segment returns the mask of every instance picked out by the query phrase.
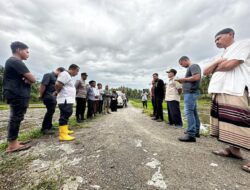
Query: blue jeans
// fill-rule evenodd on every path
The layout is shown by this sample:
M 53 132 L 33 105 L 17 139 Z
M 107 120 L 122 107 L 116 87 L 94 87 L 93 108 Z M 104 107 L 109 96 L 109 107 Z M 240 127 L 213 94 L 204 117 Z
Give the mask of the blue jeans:
M 199 96 L 199 93 L 186 93 L 188 94 L 184 94 L 184 110 L 186 118 L 188 123 L 188 127 L 187 132 L 190 137 L 195 137 L 196 134 L 199 133 L 200 127 L 200 122 L 197 110 L 197 100 Z

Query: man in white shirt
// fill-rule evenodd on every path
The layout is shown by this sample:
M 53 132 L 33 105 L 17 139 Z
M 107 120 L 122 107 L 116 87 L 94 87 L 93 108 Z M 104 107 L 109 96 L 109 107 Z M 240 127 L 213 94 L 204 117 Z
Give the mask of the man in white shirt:
M 178 72 L 174 69 L 169 69 L 171 70 L 167 71 L 169 80 L 167 84 L 166 85 L 166 89 L 165 100 L 167 104 L 168 116 L 169 121 L 169 125 L 173 125 L 177 128 L 182 128 L 183 126 L 181 115 L 180 106 L 180 95 L 182 90 L 182 86 L 179 82 L 175 81 L 175 77 L 177 73 Z
M 98 107 L 98 111 L 100 115 L 101 114 L 103 109 L 103 93 L 104 93 L 102 88 L 102 84 L 100 83 L 98 83 L 97 86 L 98 89 L 97 89 L 99 93 Z
M 235 42 L 234 39 L 235 32 L 230 27 L 222 30 L 215 35 L 215 43 L 218 48 L 224 48 L 224 52 L 221 58 L 217 60 L 204 70 L 204 75 L 208 75 L 212 74 L 212 77 L 209 86 L 208 92 L 212 94 L 211 121 L 211 135 L 216 137 L 221 141 L 230 144 L 228 148 L 217 151 L 213 151 L 214 154 L 225 157 L 232 157 L 242 159 L 240 147 L 250 151 L 250 113 L 249 104 L 250 74 L 250 41 L 247 40 Z M 242 169 L 250 173 L 250 162 L 243 165 Z
M 147 103 L 148 97 L 147 99 L 148 94 L 144 88 L 143 91 L 141 95 L 142 99 L 143 108 L 147 109 Z
M 69 67 L 68 71 L 64 71 L 60 73 L 57 79 L 55 86 L 58 95 L 57 96 L 57 102 L 60 110 L 59 127 L 59 140 L 64 141 L 68 141 L 73 140 L 76 138 L 75 137 L 68 135 L 74 133 L 68 129 L 68 121 L 73 112 L 73 104 L 75 103 L 76 91 L 72 77 L 77 75 L 79 71 L 79 66 L 73 64 Z

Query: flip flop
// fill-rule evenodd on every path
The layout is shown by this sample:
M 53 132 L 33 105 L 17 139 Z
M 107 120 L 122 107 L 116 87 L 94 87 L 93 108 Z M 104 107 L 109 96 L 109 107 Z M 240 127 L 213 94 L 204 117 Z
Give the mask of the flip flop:
M 233 158 L 243 160 L 243 157 L 232 154 L 230 150 L 227 148 L 226 149 L 217 151 L 212 151 L 212 153 L 218 156 L 225 157 Z M 226 152 L 228 153 L 225 153 Z
M 5 153 L 12 153 L 22 151 L 27 150 L 32 147 L 31 146 L 30 144 L 26 144 L 16 149 L 10 150 L 6 150 Z
M 250 173 L 250 162 L 247 163 L 242 166 L 242 168 L 243 170 L 249 173 Z
M 30 143 L 31 141 L 32 140 L 29 140 L 25 141 L 20 141 L 19 143 L 20 145 L 24 145 Z

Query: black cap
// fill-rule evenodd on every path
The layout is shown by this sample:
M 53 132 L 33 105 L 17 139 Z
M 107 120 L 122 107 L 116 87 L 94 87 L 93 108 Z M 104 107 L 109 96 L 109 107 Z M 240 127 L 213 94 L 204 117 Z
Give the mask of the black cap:
M 81 73 L 81 76 L 88 76 L 87 73 Z
M 215 37 L 219 35 L 224 34 L 233 33 L 234 34 L 235 33 L 233 29 L 229 28 L 226 28 L 218 32 L 215 36 Z
M 174 73 L 175 76 L 177 74 L 177 71 L 174 69 L 170 69 L 169 71 L 166 71 L 166 73 Z

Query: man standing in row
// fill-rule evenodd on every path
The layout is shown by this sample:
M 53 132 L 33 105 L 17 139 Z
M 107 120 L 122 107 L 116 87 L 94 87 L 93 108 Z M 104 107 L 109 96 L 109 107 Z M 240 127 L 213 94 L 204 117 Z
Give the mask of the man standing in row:
M 72 77 L 76 76 L 78 74 L 79 70 L 79 66 L 72 64 L 71 66 L 70 64 L 68 71 L 64 71 L 58 76 L 55 87 L 58 95 L 57 96 L 57 100 L 60 111 L 59 128 L 59 140 L 64 141 L 68 141 L 73 140 L 76 138 L 75 137 L 68 135 L 74 133 L 68 129 L 68 121 L 73 112 L 73 105 L 75 102 L 76 91 Z
M 76 91 L 76 119 L 78 123 L 80 123 L 84 121 L 84 116 L 86 108 L 86 104 L 87 92 L 88 84 L 86 84 L 87 77 L 88 77 L 87 73 L 81 73 L 81 79 L 76 81 L 75 85 Z
M 104 114 L 111 114 L 110 110 L 111 98 L 112 95 L 109 89 L 109 86 L 107 85 L 106 84 L 105 89 L 103 93 L 103 104 Z
M 17 141 L 18 136 L 19 132 L 20 124 L 23 119 L 29 104 L 30 92 L 31 88 L 31 84 L 36 82 L 36 79 L 26 66 L 23 60 L 27 60 L 29 57 L 29 49 L 27 45 L 21 42 L 14 42 L 11 44 L 11 48 L 13 56 L 6 61 L 4 73 L 3 82 L 4 97 L 6 98 L 7 102 L 10 106 L 10 116 L 8 126 L 8 136 L 7 134 L 8 142 L 8 146 L 6 152 L 11 153 L 17 151 L 25 150 L 31 147 L 31 145 L 21 142 Z
M 180 95 L 182 91 L 182 88 L 180 83 L 174 80 L 177 73 L 178 72 L 174 69 L 169 69 L 171 70 L 167 71 L 169 80 L 166 86 L 166 91 L 165 100 L 167 104 L 168 116 L 169 121 L 169 125 L 175 125 L 176 128 L 182 128 L 183 126 L 181 115 L 180 106 Z
M 153 75 L 154 83 L 154 94 L 156 110 L 156 116 L 152 119 L 155 120 L 158 122 L 163 122 L 164 118 L 163 117 L 163 109 L 162 105 L 165 95 L 165 85 L 163 80 L 161 79 L 159 79 L 158 73 L 154 73 Z
M 201 78 L 201 69 L 199 65 L 197 64 L 192 64 L 190 60 L 187 56 L 183 56 L 179 59 L 179 63 L 182 67 L 187 68 L 185 78 L 177 79 L 175 80 L 183 84 L 182 85 L 184 96 L 184 110 L 188 125 L 188 128 L 186 132 L 187 133 L 184 137 L 180 137 L 179 140 L 183 142 L 196 142 L 196 137 L 200 137 L 200 122 L 197 110 L 197 100 L 199 96 L 199 86 Z
M 102 84 L 100 83 L 97 84 L 98 89 L 97 89 L 99 93 L 98 106 L 98 111 L 100 115 L 103 111 L 103 93 Z
M 208 92 L 212 94 L 211 120 L 211 135 L 217 137 L 219 141 L 229 144 L 227 148 L 212 152 L 219 156 L 242 159 L 241 148 L 248 150 L 250 150 L 250 113 L 249 104 L 250 100 L 249 96 L 250 84 L 250 40 L 243 40 L 235 43 L 234 39 L 235 31 L 229 27 L 218 32 L 215 36 L 215 43 L 218 48 L 224 48 L 224 52 L 221 58 L 217 60 L 208 67 L 204 69 L 204 75 L 208 75 L 213 74 L 209 85 Z M 250 160 L 241 166 L 246 172 L 250 173 Z
M 46 135 L 55 134 L 53 133 L 55 132 L 51 131 L 52 127 L 52 121 L 53 117 L 56 107 L 57 103 L 56 98 L 57 93 L 56 95 L 55 85 L 58 75 L 65 70 L 64 68 L 60 67 L 54 71 L 50 73 L 45 74 L 43 77 L 40 87 L 39 91 L 40 93 L 40 97 L 43 101 L 44 105 L 45 105 L 47 110 L 42 123 L 42 127 L 41 132 Z

